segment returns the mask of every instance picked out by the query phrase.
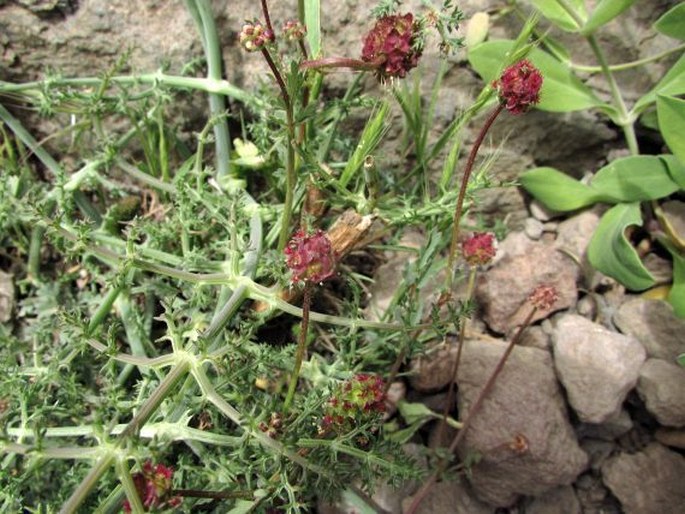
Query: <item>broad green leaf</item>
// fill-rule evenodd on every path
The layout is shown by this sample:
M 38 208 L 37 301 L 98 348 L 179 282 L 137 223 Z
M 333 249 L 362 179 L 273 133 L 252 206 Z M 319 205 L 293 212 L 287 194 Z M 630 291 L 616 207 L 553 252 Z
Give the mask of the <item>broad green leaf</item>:
M 681 2 L 662 15 L 653 25 L 654 29 L 664 35 L 681 40 L 685 40 L 685 2 Z
M 531 3 L 550 21 L 564 30 L 571 32 L 575 32 L 579 31 L 581 27 L 571 15 L 555 0 L 531 0 Z M 581 19 L 584 23 L 587 18 L 587 13 L 585 9 L 584 0 L 566 0 L 569 5 Z
M 304 21 L 307 31 L 306 38 L 311 54 L 310 58 L 319 58 L 321 51 L 321 43 L 320 8 L 320 0 L 304 0 Z
M 673 181 L 665 162 L 658 156 L 641 155 L 627 157 L 615 160 L 598 171 L 589 186 L 606 200 L 614 202 L 631 202 L 657 199 L 670 195 L 679 189 L 678 184 Z
M 671 254 L 673 261 L 673 280 L 667 300 L 673 306 L 675 314 L 681 318 L 685 318 L 685 256 L 669 243 L 662 241 Z
M 683 367 L 685 367 L 685 354 L 680 354 L 677 359 L 678 364 Z
M 519 180 L 523 187 L 535 197 L 549 208 L 558 211 L 566 211 L 575 210 L 601 201 L 601 197 L 592 188 L 551 167 L 540 167 L 525 172 L 520 176 Z
M 544 78 L 540 98 L 540 102 L 536 107 L 542 110 L 556 112 L 567 112 L 602 106 L 602 101 L 595 96 L 591 90 L 582 83 L 578 77 L 574 75 L 568 66 L 538 48 L 533 48 L 527 57 L 535 66 L 539 68 Z M 496 79 L 501 67 L 501 63 L 506 60 L 507 53 L 512 47 L 512 40 L 498 40 L 485 42 L 473 48 L 468 55 L 469 62 L 479 75 L 488 83 Z
M 598 28 L 607 23 L 627 9 L 636 1 L 634 0 L 601 0 L 591 14 L 589 19 L 582 28 L 581 33 L 586 36 L 591 34 Z
M 678 160 L 675 156 L 666 154 L 667 155 L 661 155 L 660 157 L 665 163 L 674 182 L 678 184 L 682 190 L 685 190 L 685 163 Z
M 639 202 L 632 203 L 621 203 L 614 206 L 603 215 L 588 247 L 588 258 L 592 266 L 606 275 L 615 279 L 629 289 L 640 291 L 651 287 L 656 282 L 642 263 L 635 249 L 625 237 L 625 229 L 631 226 L 642 226 L 642 220 Z
M 638 114 L 651 104 L 655 102 L 657 94 L 669 95 L 676 96 L 681 94 L 685 94 L 685 52 L 676 62 L 653 89 L 638 100 L 632 110 Z
M 673 153 L 681 162 L 685 164 L 685 100 L 659 94 L 656 101 L 659 126 L 662 135 L 666 143 Z

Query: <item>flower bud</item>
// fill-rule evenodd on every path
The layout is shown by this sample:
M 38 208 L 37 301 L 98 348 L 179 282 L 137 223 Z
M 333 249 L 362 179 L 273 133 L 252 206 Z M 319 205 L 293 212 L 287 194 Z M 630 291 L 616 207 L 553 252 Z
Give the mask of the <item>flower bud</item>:
M 556 288 L 549 285 L 538 285 L 530 295 L 528 299 L 535 308 L 542 311 L 550 311 L 559 298 Z
M 286 41 L 291 42 L 302 40 L 305 36 L 307 32 L 306 28 L 303 24 L 298 21 L 294 20 L 288 20 L 283 27 L 283 34 Z
M 181 497 L 171 495 L 172 488 L 173 468 L 165 466 L 162 464 L 153 465 L 148 459 L 144 464 L 141 472 L 135 473 L 132 477 L 134 485 L 146 512 L 156 511 L 160 511 L 178 506 L 181 502 Z M 131 505 L 127 499 L 123 506 L 124 512 L 131 513 Z
M 260 51 L 266 44 L 273 42 L 275 38 L 273 32 L 266 28 L 259 22 L 246 22 L 243 26 L 240 33 L 239 38 L 240 45 L 248 52 Z
M 539 70 L 529 60 L 523 60 L 505 69 L 500 78 L 492 83 L 497 92 L 501 103 L 507 110 L 513 114 L 518 114 L 526 112 L 530 106 L 539 103 L 539 94 L 543 82 L 543 78 Z
M 421 51 L 416 49 L 420 36 L 418 24 L 414 22 L 411 12 L 404 15 L 389 15 L 379 18 L 373 28 L 364 38 L 361 59 L 366 62 L 377 63 L 377 74 L 380 80 L 390 77 L 396 77 L 403 78 L 410 69 L 417 66 Z
M 462 246 L 462 254 L 467 263 L 471 266 L 482 266 L 490 263 L 495 256 L 496 252 L 496 241 L 494 235 L 490 233 L 475 233 L 463 241 Z
M 339 433 L 350 431 L 366 420 L 373 419 L 373 416 L 385 412 L 385 394 L 384 381 L 378 376 L 361 373 L 343 383 L 328 401 L 320 428 L 322 433 L 332 430 Z

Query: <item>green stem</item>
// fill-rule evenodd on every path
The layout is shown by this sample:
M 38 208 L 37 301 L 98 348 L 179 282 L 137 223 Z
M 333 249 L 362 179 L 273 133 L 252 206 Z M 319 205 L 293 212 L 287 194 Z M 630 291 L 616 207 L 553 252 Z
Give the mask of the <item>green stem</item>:
M 471 149 L 463 175 L 460 189 L 455 208 L 454 218 L 452 222 L 452 233 L 447 266 L 447 280 L 448 290 L 450 290 L 452 285 L 454 272 L 454 265 L 456 258 L 459 237 L 460 225 L 463 212 L 463 207 L 469 180 L 478 151 L 488 131 L 498 116 L 504 108 L 503 104 L 499 104 L 490 114 L 486 120 Z
M 128 466 L 124 460 L 117 458 L 115 462 L 116 471 L 125 493 L 133 512 L 137 514 L 146 512 L 141 500 L 140 496 L 132 479 Z
M 623 71 L 648 64 L 659 60 L 671 54 L 680 52 L 685 50 L 685 44 L 680 45 L 654 55 L 637 60 L 618 64 L 610 65 L 606 68 L 612 72 Z M 573 69 L 584 72 L 593 73 L 604 72 L 604 69 L 600 66 L 596 66 L 577 64 L 570 61 L 566 61 L 566 64 Z
M 295 362 L 291 376 L 287 393 L 283 407 L 283 413 L 287 414 L 294 397 L 304 357 L 306 351 L 310 309 L 311 299 L 311 283 L 307 280 L 305 283 L 303 295 L 302 317 L 297 349 L 296 348 Z

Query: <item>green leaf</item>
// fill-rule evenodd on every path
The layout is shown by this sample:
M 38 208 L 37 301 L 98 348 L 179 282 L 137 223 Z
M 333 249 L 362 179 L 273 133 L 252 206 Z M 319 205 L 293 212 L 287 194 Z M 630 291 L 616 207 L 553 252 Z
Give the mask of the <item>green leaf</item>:
M 662 135 L 668 146 L 681 163 L 685 163 L 685 100 L 659 94 L 656 101 L 659 126 Z
M 681 318 L 685 318 L 685 256 L 680 252 L 671 243 L 661 240 L 662 244 L 669 250 L 673 259 L 673 280 L 669 294 L 667 298 L 668 302 L 673 306 L 675 314 Z
M 320 57 L 322 36 L 321 37 L 320 14 L 320 0 L 304 0 L 304 22 L 307 29 L 306 39 L 311 53 L 310 58 L 314 59 Z
M 540 95 L 541 101 L 536 107 L 542 110 L 554 112 L 567 112 L 586 109 L 603 105 L 602 101 L 574 75 L 569 66 L 561 62 L 539 48 L 533 48 L 527 57 L 535 66 L 539 68 L 544 78 Z M 507 53 L 512 49 L 512 40 L 498 40 L 485 42 L 473 48 L 468 55 L 468 59 L 471 65 L 488 84 L 497 78 L 502 62 L 506 61 Z
M 586 36 L 592 34 L 595 30 L 604 25 L 630 7 L 636 0 L 601 0 L 591 14 L 589 19 L 581 29 L 581 33 Z
M 569 13 L 555 0 L 531 0 L 531 3 L 550 21 L 559 27 L 566 31 L 573 32 L 579 31 L 581 27 Z M 568 0 L 568 3 L 583 21 L 587 18 L 587 14 L 583 0 Z
M 615 205 L 603 215 L 588 247 L 588 258 L 593 267 L 616 280 L 631 290 L 644 290 L 654 285 L 654 279 L 642 263 L 637 253 L 625 236 L 625 229 L 630 226 L 642 226 L 642 220 L 639 202 L 633 203 L 623 203 Z
M 658 32 L 667 36 L 685 41 L 685 2 L 682 2 L 675 6 L 665 13 L 653 24 L 653 28 Z
M 680 354 L 677 359 L 678 364 L 683 367 L 685 367 L 685 354 Z
M 549 208 L 558 211 L 566 211 L 575 210 L 595 203 L 601 200 L 598 194 L 586 185 L 551 167 L 539 167 L 525 172 L 520 176 L 519 180 L 523 187 L 535 197 Z
M 674 182 L 678 184 L 682 190 L 685 190 L 685 163 L 678 160 L 675 156 L 666 154 L 660 156 L 666 165 L 669 171 L 670 175 Z
M 613 202 L 629 202 L 651 200 L 666 197 L 679 189 L 678 184 L 674 182 L 664 161 L 658 156 L 641 155 L 622 158 L 614 161 L 599 170 L 589 185 L 606 201 Z
M 639 114 L 651 104 L 656 101 L 657 94 L 670 95 L 674 96 L 682 94 L 685 94 L 685 52 L 657 84 L 653 89 L 638 100 L 633 108 L 633 112 Z
M 402 417 L 409 425 L 419 421 L 426 421 L 435 417 L 435 413 L 425 405 L 421 403 L 414 403 L 403 401 L 397 402 L 397 407 Z

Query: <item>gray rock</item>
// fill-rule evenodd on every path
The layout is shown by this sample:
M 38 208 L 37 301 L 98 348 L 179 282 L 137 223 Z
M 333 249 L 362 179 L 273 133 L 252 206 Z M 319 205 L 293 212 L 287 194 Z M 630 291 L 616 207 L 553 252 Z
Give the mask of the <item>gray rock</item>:
M 622 453 L 608 460 L 602 468 L 604 481 L 621 503 L 626 514 L 680 514 L 685 511 L 685 458 L 678 454 L 667 449 L 659 443 L 652 443 L 643 450 L 634 454 Z
M 590 460 L 590 469 L 598 472 L 605 461 L 617 448 L 617 444 L 610 441 L 598 439 L 587 438 L 582 440 L 580 444 L 582 449 L 586 452 Z
M 474 494 L 468 483 L 462 477 L 454 480 L 449 480 L 436 483 L 430 492 L 423 500 L 416 514 L 495 514 L 495 509 L 480 501 Z M 403 512 L 406 512 L 411 504 L 413 498 L 409 497 L 402 502 Z
M 606 441 L 612 441 L 624 435 L 633 428 L 633 423 L 627 411 L 623 408 L 618 415 L 606 420 L 602 424 L 582 423 L 576 428 L 576 432 L 581 439 L 586 437 L 600 439 Z
M 0 323 L 8 322 L 11 319 L 14 306 L 15 290 L 13 282 L 13 275 L 4 272 L 0 270 Z
M 685 353 L 685 320 L 680 319 L 674 314 L 671 305 L 663 301 L 643 299 L 638 297 L 624 302 L 619 308 L 614 317 L 615 324 L 623 333 L 635 337 L 645 348 L 649 357 L 663 359 L 669 361 L 674 361 L 680 353 Z
M 557 247 L 572 254 L 581 262 L 583 261 L 587 248 L 592 237 L 599 222 L 600 216 L 597 209 L 585 211 L 562 222 L 558 225 L 556 243 Z
M 533 318 L 533 322 L 545 318 L 552 312 L 574 306 L 577 298 L 576 278 L 576 266 L 570 258 L 559 252 L 551 245 L 530 241 L 526 236 L 510 234 L 500 246 L 502 255 L 488 272 L 480 276 L 476 288 L 476 297 L 484 312 L 484 319 L 491 329 L 500 333 L 506 333 L 522 323 L 532 309 L 527 299 L 531 292 L 539 285 L 544 284 L 554 286 L 559 294 L 559 300 L 551 310 L 538 310 Z
M 418 356 L 411 361 L 410 366 L 410 385 L 418 391 L 426 393 L 435 392 L 447 386 L 452 379 L 451 374 L 453 363 L 456 357 L 457 351 L 457 344 L 449 344 L 447 345 L 440 345 L 428 350 L 425 354 Z
M 524 231 L 529 238 L 533 240 L 539 240 L 542 236 L 544 231 L 544 227 L 542 223 L 538 220 L 534 218 L 527 218 L 524 223 Z
M 558 320 L 552 340 L 555 367 L 560 380 L 567 391 L 569 403 L 582 421 L 590 423 L 601 423 L 619 414 L 621 406 L 628 392 L 636 385 L 641 367 L 646 358 L 645 350 L 638 341 L 631 337 L 613 332 L 578 315 L 569 314 L 563 316 Z
M 533 499 L 525 506 L 525 514 L 581 514 L 581 508 L 580 503 L 572 486 L 560 486 L 548 492 Z
M 552 365 L 552 360 L 548 351 L 533 348 L 515 347 L 491 392 L 474 418 L 458 451 L 463 459 L 477 452 L 483 458 L 471 468 L 470 479 L 476 493 L 483 501 L 498 506 L 510 506 L 521 495 L 538 496 L 558 486 L 572 483 L 587 464 L 588 458 L 578 445 L 568 420 L 566 408 Z M 458 405 L 462 420 L 472 406 L 505 350 L 506 344 L 496 342 L 466 341 L 458 378 Z M 518 453 L 510 446 L 517 436 L 523 436 L 527 442 L 527 450 Z
M 637 390 L 645 402 L 646 409 L 654 415 L 659 422 L 663 425 L 674 427 L 685 427 L 685 369 L 678 365 L 659 359 L 648 359 L 641 368 Z

